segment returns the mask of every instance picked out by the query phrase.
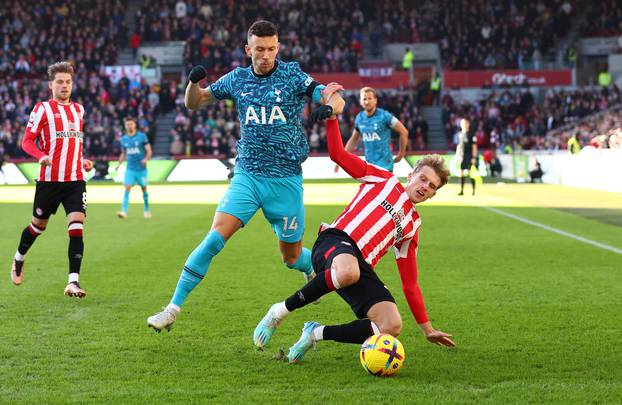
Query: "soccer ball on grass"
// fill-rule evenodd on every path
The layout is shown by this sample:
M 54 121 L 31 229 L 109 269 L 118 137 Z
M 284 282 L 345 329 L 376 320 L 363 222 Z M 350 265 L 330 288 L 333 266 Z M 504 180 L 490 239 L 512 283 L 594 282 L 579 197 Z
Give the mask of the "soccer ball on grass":
M 360 360 L 363 367 L 367 372 L 376 376 L 391 376 L 397 373 L 401 367 L 405 359 L 405 354 L 403 346 L 398 339 L 388 334 L 377 334 L 368 338 L 361 347 L 360 354 Z

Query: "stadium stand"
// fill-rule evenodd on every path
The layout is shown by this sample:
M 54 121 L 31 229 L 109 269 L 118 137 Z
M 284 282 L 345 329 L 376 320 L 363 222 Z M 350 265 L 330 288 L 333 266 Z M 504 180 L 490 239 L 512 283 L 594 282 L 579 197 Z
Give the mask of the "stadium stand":
M 616 0 L 603 0 L 596 2 L 590 2 L 581 30 L 584 36 L 613 36 L 622 34 L 622 6 L 620 2 Z
M 235 2 L 220 0 L 203 3 L 196 1 L 159 0 L 155 2 L 145 3 L 136 16 L 137 33 L 141 41 L 186 41 L 185 58 L 187 70 L 199 63 L 212 72 L 222 73 L 238 66 L 245 66 L 249 63 L 243 51 L 247 27 L 255 20 L 261 18 L 275 22 L 281 29 L 281 43 L 280 58 L 299 61 L 304 70 L 316 72 L 330 72 L 355 71 L 362 52 L 363 35 L 361 29 L 367 16 L 371 14 L 369 7 L 364 7 L 368 3 L 351 0 L 336 2 L 325 0 L 310 2 L 291 2 L 297 5 L 286 13 L 283 8 L 276 7 L 280 1 L 248 2 Z
M 570 26 L 570 19 L 574 11 L 573 1 L 550 1 L 524 2 L 487 0 L 471 2 L 460 0 L 444 0 L 432 2 L 416 1 L 414 7 L 403 0 L 388 2 L 384 2 L 382 32 L 384 39 L 389 42 L 439 42 L 444 66 L 453 69 L 508 68 L 525 68 L 542 59 L 545 54 L 554 47 L 556 39 L 567 36 Z
M 546 91 L 542 103 L 537 103 L 532 93 L 527 90 L 510 90 L 492 91 L 489 96 L 476 102 L 454 103 L 450 95 L 443 99 L 443 114 L 446 133 L 449 143 L 455 145 L 454 135 L 458 132 L 459 120 L 463 115 L 473 119 L 479 148 L 497 147 L 503 150 L 507 147 L 514 148 L 544 150 L 565 149 L 569 134 L 555 130 L 560 127 L 569 128 L 582 119 L 616 106 L 622 102 L 622 94 L 615 86 L 611 91 L 598 88 L 585 88 L 572 91 L 550 89 Z M 600 126 L 594 124 L 586 134 L 584 144 L 590 143 L 588 137 L 596 136 L 594 132 Z
M 141 45 L 171 41 L 186 41 L 181 71 L 199 63 L 208 68 L 210 81 L 234 67 L 249 64 L 243 49 L 248 24 L 261 17 L 275 21 L 281 28 L 281 59 L 299 61 L 305 70 L 312 73 L 355 72 L 359 61 L 366 56 L 382 57 L 380 50 L 385 43 L 430 41 L 438 44 L 441 56 L 439 67 L 455 69 L 514 68 L 539 68 L 534 62 L 552 52 L 572 29 L 570 24 L 580 11 L 585 15 L 574 29 L 582 35 L 619 35 L 622 31 L 622 6 L 614 0 L 587 2 L 576 0 L 543 0 L 536 2 L 442 0 L 437 2 L 395 0 L 391 2 L 268 0 L 257 3 L 217 0 L 206 3 L 196 0 L 159 0 L 146 4 L 128 0 L 63 3 L 39 0 L 32 5 L 16 3 L 0 11 L 3 45 L 0 49 L 0 148 L 11 158 L 24 158 L 20 144 L 27 118 L 35 102 L 47 98 L 48 91 L 43 81 L 46 65 L 54 59 L 67 59 L 76 62 L 75 100 L 85 105 L 88 136 L 85 141 L 86 154 L 112 157 L 119 152 L 118 140 L 122 132 L 122 119 L 129 115 L 139 117 L 139 127 L 153 139 L 158 117 L 169 111 L 171 125 L 165 127 L 164 155 L 234 156 L 239 127 L 234 107 L 228 102 L 220 102 L 213 108 L 192 112 L 183 107 L 184 84 L 169 78 L 155 85 L 129 78 L 114 82 L 102 70 L 102 66 L 115 64 L 123 47 L 136 52 Z M 580 130 L 582 144 L 587 145 L 597 136 L 614 133 L 619 125 L 614 107 L 622 102 L 618 88 L 614 85 L 608 90 L 593 87 L 570 89 L 493 89 L 477 101 L 456 103 L 449 89 L 443 92 L 442 123 L 448 148 L 452 150 L 458 117 L 467 115 L 474 119 L 480 148 L 490 147 L 552 150 L 565 148 L 568 135 L 582 122 L 584 130 Z M 409 129 L 409 151 L 427 150 L 429 129 L 434 125 L 424 119 L 420 94 L 390 91 L 380 93 L 379 106 L 395 114 Z M 350 135 L 355 115 L 360 111 L 356 93 L 348 94 L 342 132 Z M 317 126 L 306 126 L 311 153 L 326 153 L 325 134 Z

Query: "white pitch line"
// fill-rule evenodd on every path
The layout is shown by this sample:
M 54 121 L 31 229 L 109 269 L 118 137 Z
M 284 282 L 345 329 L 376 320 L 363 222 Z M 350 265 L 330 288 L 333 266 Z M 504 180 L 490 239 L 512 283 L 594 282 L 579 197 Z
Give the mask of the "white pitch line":
M 494 208 L 486 206 L 479 206 L 482 208 L 518 221 L 552 232 L 559 234 L 590 245 L 606 250 L 619 254 L 622 254 L 622 249 L 602 243 L 568 232 L 556 228 L 516 215 Z

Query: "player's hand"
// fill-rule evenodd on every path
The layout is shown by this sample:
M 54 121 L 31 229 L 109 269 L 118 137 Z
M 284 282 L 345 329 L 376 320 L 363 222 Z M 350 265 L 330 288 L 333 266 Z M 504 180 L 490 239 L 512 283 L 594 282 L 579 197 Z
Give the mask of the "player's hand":
M 398 154 L 394 159 L 393 163 L 397 163 L 403 159 L 404 155 L 402 154 Z
M 455 347 L 455 343 L 451 339 L 452 335 L 448 334 L 444 332 L 432 329 L 432 330 L 425 333 L 426 339 L 430 342 L 440 346 Z
M 334 173 L 338 173 L 338 170 L 339 172 L 340 167 L 339 165 L 335 165 L 334 169 Z
M 51 159 L 47 154 L 40 159 L 39 163 L 45 166 L 50 166 L 52 165 L 52 161 Z
M 333 109 L 331 106 L 327 105 L 322 105 L 318 107 L 311 113 L 310 118 L 311 123 L 314 123 L 318 121 L 324 120 L 332 116 L 333 114 Z
M 93 163 L 92 161 L 87 159 L 83 159 L 83 163 L 82 165 L 84 170 L 89 171 L 93 168 Z
M 321 91 L 322 98 L 324 101 L 324 103 L 328 102 L 328 101 L 333 94 L 344 89 L 343 86 L 335 82 L 330 82 L 332 83 L 327 84 L 325 88 Z
M 197 83 L 207 77 L 207 71 L 202 66 L 198 65 L 194 67 L 193 67 L 189 74 L 189 80 L 193 83 Z
M 141 160 L 141 162 L 142 166 L 146 167 L 147 163 L 147 159 L 145 159 Z
M 476 160 L 477 159 L 473 158 L 472 157 L 471 162 L 474 166 L 476 164 Z

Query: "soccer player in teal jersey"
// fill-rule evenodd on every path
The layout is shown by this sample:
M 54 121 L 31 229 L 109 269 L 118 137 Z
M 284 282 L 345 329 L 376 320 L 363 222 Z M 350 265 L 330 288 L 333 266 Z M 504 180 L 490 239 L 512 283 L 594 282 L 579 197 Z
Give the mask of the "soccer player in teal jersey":
M 151 212 L 149 208 L 149 198 L 147 190 L 147 182 L 148 178 L 147 163 L 152 155 L 152 150 L 147 136 L 145 133 L 137 131 L 137 125 L 135 119 L 128 117 L 124 121 L 126 132 L 121 138 L 121 154 L 119 158 L 119 164 L 117 168 L 121 165 L 123 161 L 127 161 L 127 165 L 125 173 L 124 182 L 125 191 L 122 203 L 122 210 L 116 213 L 119 218 L 126 218 L 128 214 L 129 198 L 131 188 L 137 184 L 141 187 L 143 195 L 144 209 L 144 218 L 151 218 Z
M 147 325 L 158 331 L 164 328 L 170 329 L 188 295 L 204 277 L 214 256 L 219 253 L 229 238 L 249 221 L 260 207 L 278 237 L 282 258 L 287 267 L 303 272 L 308 280 L 314 276 L 310 251 L 302 246 L 305 218 L 302 183 L 302 162 L 307 158 L 309 147 L 302 129 L 302 113 L 307 97 L 322 104 L 317 111 L 326 118 L 336 111 L 342 111 L 345 101 L 334 91 L 342 87 L 335 83 L 322 86 L 301 70 L 297 62 L 284 62 L 276 59 L 279 48 L 277 26 L 267 21 L 257 21 L 249 29 L 245 49 L 252 62 L 250 67 L 235 69 L 204 89 L 197 84 L 208 75 L 201 66 L 194 67 L 190 73 L 185 96 L 185 106 L 194 110 L 224 99 L 231 99 L 235 102 L 240 122 L 241 138 L 237 144 L 238 153 L 234 177 L 225 195 L 218 205 L 211 229 L 205 238 L 187 258 L 171 301 L 164 310 L 148 318 Z M 322 97 L 324 88 L 327 100 Z
M 363 139 L 365 154 L 365 160 L 370 163 L 392 172 L 394 164 L 400 161 L 405 155 L 408 142 L 408 131 L 404 125 L 394 116 L 386 110 L 377 107 L 377 95 L 375 89 L 368 87 L 363 87 L 360 91 L 360 104 L 363 109 L 355 118 L 355 127 L 350 138 L 345 146 L 346 150 L 350 152 L 354 151 L 361 138 Z M 395 158 L 393 158 L 391 148 L 391 131 L 398 132 L 400 141 L 399 152 Z M 336 166 L 334 171 L 338 171 L 338 166 Z

